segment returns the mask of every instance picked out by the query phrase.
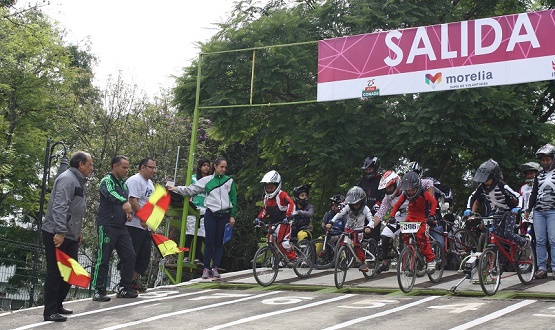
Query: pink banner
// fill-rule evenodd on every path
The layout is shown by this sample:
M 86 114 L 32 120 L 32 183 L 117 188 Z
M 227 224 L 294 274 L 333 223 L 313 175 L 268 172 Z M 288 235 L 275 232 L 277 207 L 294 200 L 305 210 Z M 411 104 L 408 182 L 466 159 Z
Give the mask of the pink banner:
M 475 66 L 494 63 L 535 59 L 555 55 L 555 10 L 526 13 L 422 27 L 360 35 L 319 41 L 318 68 L 319 100 L 340 99 L 339 95 L 328 97 L 320 96 L 320 85 L 322 84 L 419 72 L 425 72 L 428 76 L 422 79 L 441 79 L 441 73 L 437 70 Z M 506 84 L 515 82 L 499 80 L 492 84 Z M 329 86 L 323 89 L 329 94 Z M 500 73 L 491 73 L 499 78 Z M 386 91 L 379 95 L 388 95 Z M 487 72 L 481 70 L 478 74 Z

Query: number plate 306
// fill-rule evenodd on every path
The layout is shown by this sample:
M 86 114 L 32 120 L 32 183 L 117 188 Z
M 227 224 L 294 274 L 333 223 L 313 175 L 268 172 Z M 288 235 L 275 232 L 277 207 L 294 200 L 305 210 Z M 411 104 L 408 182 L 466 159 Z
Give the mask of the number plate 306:
M 419 228 L 421 223 L 417 222 L 402 222 L 400 223 L 401 227 L 401 232 L 404 233 L 414 233 L 418 232 Z

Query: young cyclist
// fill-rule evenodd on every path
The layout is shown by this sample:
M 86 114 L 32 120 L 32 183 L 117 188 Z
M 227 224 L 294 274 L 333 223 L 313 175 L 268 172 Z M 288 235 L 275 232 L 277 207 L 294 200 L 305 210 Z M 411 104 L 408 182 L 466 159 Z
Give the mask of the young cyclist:
M 385 196 L 382 201 L 378 210 L 374 215 L 374 226 L 376 227 L 383 219 L 399 199 L 402 194 L 401 190 L 399 188 L 399 184 L 401 180 L 398 174 L 391 170 L 387 170 L 383 175 L 378 188 L 385 191 Z M 399 235 L 400 231 L 400 227 L 397 223 L 397 221 L 404 221 L 407 209 L 408 201 L 405 201 L 395 214 L 390 215 L 391 219 L 384 228 L 381 233 L 381 237 L 382 249 L 381 253 L 382 257 L 382 263 L 376 272 L 380 273 L 389 270 L 389 261 L 388 256 L 391 244 L 396 235 Z
M 312 240 L 312 218 L 314 214 L 314 206 L 309 203 L 309 197 L 310 185 L 305 184 L 294 188 L 293 191 L 295 206 L 292 218 L 291 233 L 292 237 L 297 237 L 298 241 L 305 239 Z
M 492 159 L 481 164 L 477 170 L 475 175 L 473 181 L 480 183 L 476 189 L 471 195 L 468 201 L 467 209 L 463 215 L 467 216 L 476 211 L 479 203 L 477 198 L 482 195 L 490 205 L 493 214 L 504 215 L 500 220 L 494 220 L 494 232 L 503 238 L 511 240 L 523 248 L 527 248 L 531 245 L 529 240 L 516 234 L 514 230 L 516 221 L 515 215 L 520 211 L 521 207 L 519 204 L 520 195 L 508 186 L 502 179 L 501 171 L 498 163 Z
M 257 223 L 267 220 L 271 225 L 278 224 L 275 230 L 278 232 L 278 240 L 280 249 L 284 252 L 289 260 L 288 265 L 291 267 L 295 265 L 297 257 L 290 244 L 291 230 L 289 219 L 293 213 L 294 209 L 294 202 L 286 192 L 281 190 L 281 177 L 277 171 L 273 170 L 264 175 L 260 182 L 264 184 L 264 190 L 265 194 L 264 201 L 264 205 L 254 222 Z
M 401 180 L 399 188 L 403 193 L 393 207 L 391 214 L 395 215 L 406 200 L 408 200 L 407 215 L 405 221 L 410 222 L 420 222 L 421 225 L 416 235 L 418 245 L 427 262 L 427 272 L 430 274 L 434 272 L 436 266 L 434 261 L 435 256 L 430 244 L 429 235 L 429 226 L 435 224 L 435 214 L 437 206 L 437 200 L 431 195 L 429 191 L 422 189 L 420 178 L 418 174 L 410 170 Z M 404 241 L 408 244 L 408 238 L 403 237 Z
M 324 215 L 322 219 L 322 228 L 326 230 L 326 225 L 331 222 L 335 215 L 339 213 L 343 205 L 345 199 L 345 195 L 337 194 L 330 198 L 330 208 Z M 337 219 L 333 225 L 330 231 L 330 242 L 335 244 L 345 227 L 346 221 L 346 217 L 342 217 L 344 218 Z
M 365 255 L 358 239 L 358 233 L 364 233 L 369 234 L 373 226 L 372 215 L 369 208 L 366 204 L 366 195 L 362 187 L 354 186 L 347 192 L 345 200 L 346 205 L 339 213 L 338 212 L 326 226 L 327 229 L 331 229 L 334 224 L 342 219 L 346 216 L 348 217 L 345 227 L 345 231 L 351 235 L 353 239 L 355 252 L 359 260 L 364 261 L 365 259 Z M 362 262 L 359 267 L 359 270 L 366 273 L 369 269 L 366 263 Z
M 330 223 L 334 216 L 339 213 L 343 205 L 345 198 L 346 197 L 340 194 L 336 194 L 330 198 L 330 208 L 324 215 L 322 219 L 321 227 L 325 230 L 328 223 Z M 344 218 L 338 219 L 330 230 L 329 233 L 328 242 L 335 245 L 344 229 L 345 225 L 345 216 Z M 322 251 L 323 247 L 323 243 L 318 243 L 315 245 L 316 249 L 316 253 L 318 254 Z M 323 239 L 324 237 L 323 235 L 318 238 Z
M 521 195 L 519 203 L 522 207 L 523 210 L 527 210 L 529 205 L 530 196 L 532 192 L 533 188 L 534 180 L 541 169 L 540 163 L 535 162 L 528 162 L 521 165 L 520 166 L 521 171 L 525 174 L 525 182 L 519 190 L 519 194 Z M 529 217 L 526 219 L 521 216 L 520 234 L 525 234 L 529 231 L 532 241 L 531 241 L 533 253 L 536 254 L 536 240 L 533 225 L 533 217 Z

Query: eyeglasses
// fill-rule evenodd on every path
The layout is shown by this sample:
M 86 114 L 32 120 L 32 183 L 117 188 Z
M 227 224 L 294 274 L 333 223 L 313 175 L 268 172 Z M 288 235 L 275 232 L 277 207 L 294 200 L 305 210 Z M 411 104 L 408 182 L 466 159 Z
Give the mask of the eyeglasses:
M 147 167 L 154 170 L 157 170 L 157 167 L 156 166 L 146 165 L 145 166 Z

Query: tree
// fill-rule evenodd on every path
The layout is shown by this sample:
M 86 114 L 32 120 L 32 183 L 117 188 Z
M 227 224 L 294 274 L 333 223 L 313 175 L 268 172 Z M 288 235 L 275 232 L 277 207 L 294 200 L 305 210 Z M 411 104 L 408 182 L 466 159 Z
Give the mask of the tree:
M 327 197 L 356 183 L 359 175 L 358 164 L 369 154 L 377 154 L 386 168 L 398 167 L 400 159 L 419 160 L 430 175 L 436 176 L 451 186 L 457 194 L 457 209 L 462 209 L 472 185 L 467 180 L 481 162 L 492 156 L 500 162 L 509 182 L 517 180 L 517 166 L 531 157 L 538 146 L 553 139 L 551 120 L 553 104 L 553 86 L 552 81 L 528 84 L 423 94 L 383 97 L 366 100 L 353 100 L 268 107 L 250 107 L 203 109 L 201 114 L 214 122 L 212 134 L 225 146 L 237 144 L 250 146 L 236 174 L 248 203 L 259 198 L 259 179 L 266 170 L 275 169 L 282 173 L 286 191 L 301 183 L 313 183 L 319 213 L 325 210 Z M 265 104 L 311 100 L 315 99 L 316 47 L 309 42 L 326 38 L 518 13 L 531 9 L 529 1 L 416 1 L 336 0 L 296 2 L 274 1 L 263 7 L 252 1 L 239 1 L 231 18 L 220 25 L 221 31 L 208 42 L 201 45 L 202 57 L 202 71 L 200 97 L 202 107 L 248 104 L 250 100 L 250 81 L 253 53 L 255 47 L 252 104 Z M 197 66 L 196 62 L 184 70 L 175 90 L 177 106 L 183 113 L 190 113 L 194 107 Z M 288 44 L 298 44 L 290 47 L 271 47 Z

